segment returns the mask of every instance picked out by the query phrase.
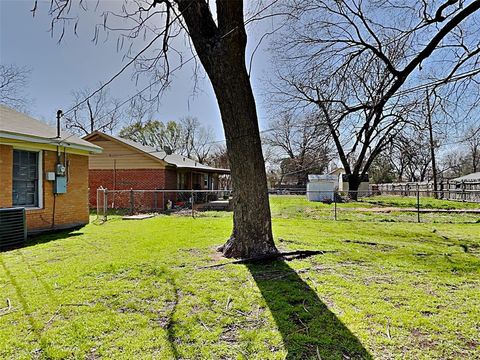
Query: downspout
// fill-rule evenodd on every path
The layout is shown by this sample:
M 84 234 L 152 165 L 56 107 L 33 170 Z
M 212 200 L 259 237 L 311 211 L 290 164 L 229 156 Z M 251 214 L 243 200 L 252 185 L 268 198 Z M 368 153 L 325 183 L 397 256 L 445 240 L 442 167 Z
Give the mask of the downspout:
M 63 115 L 63 114 L 62 110 L 58 110 L 57 113 L 57 117 L 56 115 L 57 121 L 57 136 L 56 136 L 59 140 L 60 138 L 60 119 Z
M 55 222 L 56 202 L 56 195 L 52 188 L 53 196 L 52 217 L 51 228 L 55 230 Z M 61 135 L 60 128 L 60 120 L 63 115 L 63 114 L 62 110 L 58 110 L 56 115 L 57 123 L 57 133 L 55 138 L 60 139 Z M 56 149 L 57 155 L 57 164 L 61 163 L 60 162 L 60 149 L 58 145 L 57 145 Z M 42 175 L 42 182 L 43 180 L 43 173 Z
M 116 159 L 114 159 L 113 162 L 113 190 L 116 190 Z
M 115 190 L 116 190 L 116 159 L 113 159 L 113 190 Z M 112 207 L 115 208 L 115 196 L 116 192 L 114 191 L 113 194 L 113 203 Z

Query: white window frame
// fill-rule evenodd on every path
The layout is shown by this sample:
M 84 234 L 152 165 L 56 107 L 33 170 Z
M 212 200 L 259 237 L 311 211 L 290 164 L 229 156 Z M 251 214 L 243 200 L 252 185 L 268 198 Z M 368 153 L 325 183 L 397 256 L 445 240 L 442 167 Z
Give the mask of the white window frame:
M 43 181 L 44 177 L 43 170 L 43 150 L 36 149 L 25 147 L 20 147 L 14 146 L 12 150 L 24 151 L 34 152 L 38 153 L 38 191 L 38 206 L 34 207 L 23 206 L 27 210 L 25 211 L 43 209 Z M 13 151 L 12 152 L 12 195 L 13 193 Z M 13 201 L 12 204 L 13 207 Z

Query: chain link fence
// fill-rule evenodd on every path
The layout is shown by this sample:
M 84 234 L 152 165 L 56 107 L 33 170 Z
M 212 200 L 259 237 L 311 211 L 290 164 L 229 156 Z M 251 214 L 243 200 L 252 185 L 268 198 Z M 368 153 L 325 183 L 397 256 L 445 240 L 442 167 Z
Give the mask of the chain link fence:
M 117 215 L 132 216 L 138 214 L 180 213 L 191 213 L 193 217 L 196 211 L 219 210 L 231 211 L 231 190 L 123 190 L 112 190 L 100 188 L 97 191 L 97 201 L 96 208 L 97 218 L 104 221 L 108 219 L 108 215 L 116 214 Z
M 273 217 L 287 218 L 291 217 L 349 221 L 411 222 L 442 223 L 480 223 L 480 203 L 463 200 L 480 198 L 480 191 L 470 190 L 467 197 L 458 196 L 461 200 L 444 199 L 445 192 L 436 192 L 416 189 L 388 190 L 373 189 L 366 191 L 308 191 L 304 189 L 296 189 L 291 192 L 284 189 L 279 190 L 269 189 Z M 135 216 L 141 214 L 180 214 L 194 217 L 204 211 L 232 211 L 232 190 L 111 190 L 99 188 L 97 192 L 97 218 L 104 221 L 111 215 Z
M 288 197 L 296 200 L 300 205 L 302 197 L 308 200 L 302 204 L 307 208 L 303 211 L 298 211 L 306 216 L 338 220 L 355 221 L 409 222 L 444 223 L 480 223 L 480 202 L 476 201 L 480 196 L 480 190 L 467 190 L 462 193 L 457 191 L 453 197 L 453 191 L 449 193 L 444 191 L 422 190 L 413 187 L 393 190 L 370 189 L 363 191 L 315 191 L 295 189 L 291 193 L 283 189 L 279 192 L 269 191 L 279 197 Z

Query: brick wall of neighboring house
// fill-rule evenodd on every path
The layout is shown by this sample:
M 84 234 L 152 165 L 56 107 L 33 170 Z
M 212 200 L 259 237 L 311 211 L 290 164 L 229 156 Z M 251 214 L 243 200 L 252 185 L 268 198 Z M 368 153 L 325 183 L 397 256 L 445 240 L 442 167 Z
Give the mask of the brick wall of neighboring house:
M 13 159 L 13 151 L 11 146 L 4 145 L 0 145 L 0 208 L 5 207 L 11 207 L 12 203 L 12 191 L 11 193 L 12 185 Z
M 43 204 L 41 209 L 27 209 L 26 213 L 27 227 L 29 233 L 43 230 L 69 228 L 89 223 L 88 195 L 88 156 L 84 155 L 67 154 L 67 159 L 69 163 L 67 192 L 64 194 L 53 195 L 53 182 L 45 180 L 46 172 L 54 172 L 57 161 L 56 153 L 51 151 L 42 151 L 42 194 Z M 0 200 L 0 207 L 7 207 L 12 205 L 12 193 L 13 151 L 11 146 L 0 145 L 0 182 L 2 193 Z M 54 211 L 54 196 L 55 198 L 55 214 Z
M 177 189 L 177 174 L 176 170 L 166 170 L 166 176 L 165 189 Z
M 96 208 L 97 204 L 97 189 L 101 187 L 111 190 L 147 190 L 170 189 L 176 189 L 177 179 L 176 171 L 168 169 L 119 169 L 115 170 L 107 169 L 89 169 L 89 202 L 91 208 Z M 137 209 L 143 207 L 147 208 L 149 207 L 154 208 L 156 204 L 158 208 L 163 208 L 164 204 L 162 204 L 172 196 L 157 196 L 152 193 L 139 194 L 135 193 L 134 204 Z M 112 206 L 116 208 L 130 208 L 131 199 L 128 191 L 119 193 L 107 195 L 108 206 Z

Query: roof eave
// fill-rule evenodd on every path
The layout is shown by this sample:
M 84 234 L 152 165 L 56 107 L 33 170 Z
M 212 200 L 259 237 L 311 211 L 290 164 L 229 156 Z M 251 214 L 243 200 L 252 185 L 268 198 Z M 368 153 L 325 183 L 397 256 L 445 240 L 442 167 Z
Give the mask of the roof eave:
M 207 172 L 225 174 L 230 174 L 230 169 L 218 169 L 214 168 L 208 169 L 192 166 L 182 166 L 168 160 L 168 156 L 165 156 L 165 158 L 161 158 L 156 156 L 152 153 L 147 152 L 137 147 L 131 145 L 126 142 L 121 140 L 116 137 L 110 135 L 99 131 L 93 131 L 93 132 L 81 138 L 87 141 L 97 135 L 128 147 L 140 153 L 148 156 L 153 159 L 164 163 L 166 167 L 169 167 L 178 169 L 195 170 L 203 172 Z
M 25 141 L 43 144 L 62 146 L 69 148 L 86 151 L 93 153 L 101 153 L 103 149 L 93 144 L 90 146 L 66 142 L 61 139 L 40 137 L 32 135 L 23 134 L 4 131 L 0 131 L 0 137 L 6 138 L 8 139 Z
M 225 169 L 215 168 L 208 169 L 192 166 L 178 166 L 177 164 L 177 169 L 194 170 L 195 170 L 199 172 L 206 172 L 213 173 L 226 174 L 230 174 L 230 170 L 229 169 Z
M 96 131 L 93 132 L 81 138 L 84 139 L 82 140 L 88 141 L 95 135 L 105 138 L 116 143 L 118 143 L 136 151 L 141 154 L 145 155 L 156 161 L 162 162 L 166 167 L 167 163 L 169 165 L 175 165 L 169 163 L 164 159 L 162 159 L 150 153 L 129 144 L 105 133 L 96 130 Z

